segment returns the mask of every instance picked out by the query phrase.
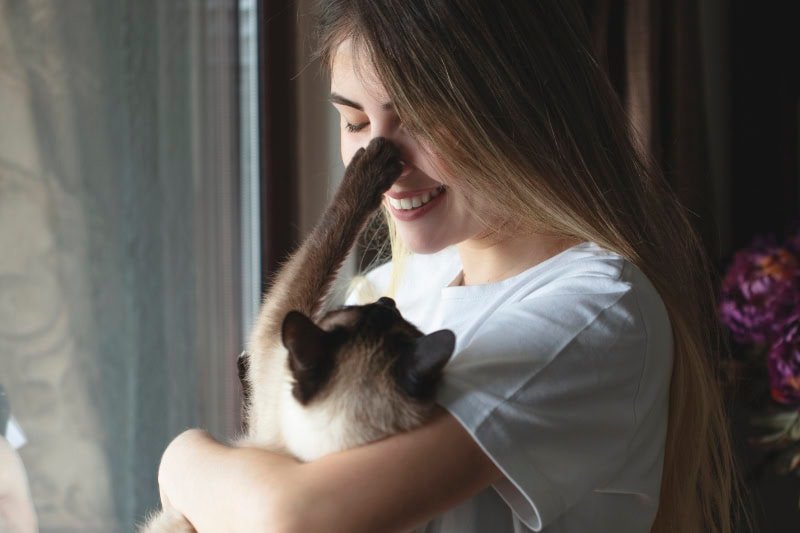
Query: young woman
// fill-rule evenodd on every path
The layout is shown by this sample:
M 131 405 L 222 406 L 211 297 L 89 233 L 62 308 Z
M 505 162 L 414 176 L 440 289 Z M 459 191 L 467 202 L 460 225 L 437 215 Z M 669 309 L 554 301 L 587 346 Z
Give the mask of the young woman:
M 446 326 L 456 332 L 458 344 L 438 396 L 443 411 L 420 429 L 303 465 L 261 450 L 227 448 L 197 430 L 183 433 L 165 451 L 159 475 L 163 497 L 202 531 L 406 531 L 417 527 L 446 532 L 543 530 L 548 532 L 731 531 L 736 485 L 727 427 L 715 372 L 718 344 L 711 273 L 701 247 L 680 205 L 651 162 L 635 150 L 623 110 L 590 51 L 589 35 L 576 2 L 561 0 L 485 2 L 330 0 L 323 2 L 320 23 L 320 56 L 331 73 L 331 101 L 342 117 L 341 149 L 344 162 L 374 137 L 387 137 L 400 148 L 405 164 L 403 174 L 386 194 L 385 209 L 394 232 L 392 264 L 367 276 L 380 292 L 393 292 L 401 312 L 424 331 Z

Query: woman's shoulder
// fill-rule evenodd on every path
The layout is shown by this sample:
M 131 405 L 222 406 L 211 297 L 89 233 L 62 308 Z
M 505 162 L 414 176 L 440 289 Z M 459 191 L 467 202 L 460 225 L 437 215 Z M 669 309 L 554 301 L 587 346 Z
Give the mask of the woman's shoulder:
M 605 293 L 625 293 L 642 280 L 634 273 L 634 265 L 615 252 L 605 249 L 592 242 L 582 242 L 563 251 L 515 275 L 499 281 L 485 284 L 465 286 L 445 287 L 443 295 L 445 300 L 469 300 L 480 301 L 485 303 L 495 302 L 498 308 L 506 304 L 513 304 L 522 300 L 538 299 L 558 295 L 584 295 L 588 297 Z
M 645 329 L 649 337 L 658 336 L 659 342 L 671 331 L 669 315 L 660 292 L 642 269 L 633 262 L 613 251 L 601 247 L 594 243 L 585 243 L 579 247 L 571 260 L 561 268 L 554 271 L 550 290 L 573 293 L 583 293 L 586 298 L 604 299 L 604 295 L 610 295 L 616 306 L 632 316 L 636 316 L 636 320 L 631 319 L 631 325 Z
M 648 351 L 648 346 L 668 346 L 671 340 L 671 330 L 668 312 L 659 293 L 647 277 L 635 264 L 614 252 L 588 242 L 571 248 L 514 277 L 493 284 L 463 287 L 449 287 L 443 291 L 443 310 L 449 324 L 459 330 L 461 348 L 480 340 L 501 345 L 511 342 L 520 346 L 531 344 L 543 349 L 542 343 L 561 344 L 566 338 L 592 346 L 593 350 L 609 347 L 624 338 L 630 343 L 631 355 L 644 356 Z
M 519 288 L 516 299 L 521 300 L 543 298 L 560 295 L 578 296 L 580 300 L 612 300 L 618 303 L 637 307 L 641 313 L 660 319 L 668 319 L 666 309 L 660 294 L 646 274 L 635 264 L 621 255 L 592 242 L 585 242 L 572 247 L 525 272 L 518 284 Z M 565 297 L 564 303 L 573 299 Z

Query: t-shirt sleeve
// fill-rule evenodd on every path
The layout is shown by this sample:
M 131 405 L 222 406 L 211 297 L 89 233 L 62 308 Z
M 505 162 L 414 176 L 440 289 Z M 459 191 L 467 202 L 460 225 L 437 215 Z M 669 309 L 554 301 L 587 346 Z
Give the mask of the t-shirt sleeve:
M 612 283 L 599 293 L 565 288 L 504 305 L 487 319 L 465 347 L 460 347 L 448 366 L 436 400 L 459 420 L 506 477 L 493 486 L 526 525 L 537 532 L 593 490 L 603 488 L 625 462 L 626 452 L 636 427 L 635 400 L 646 357 L 647 336 L 631 285 L 622 281 Z

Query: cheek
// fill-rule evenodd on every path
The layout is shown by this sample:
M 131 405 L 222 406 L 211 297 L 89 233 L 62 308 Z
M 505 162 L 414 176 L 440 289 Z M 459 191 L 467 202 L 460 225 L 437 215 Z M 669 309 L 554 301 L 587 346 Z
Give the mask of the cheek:
M 351 136 L 347 136 L 342 134 L 340 145 L 342 160 L 346 168 L 349 163 L 357 150 L 362 147 L 362 143 L 359 142 Z
M 429 176 L 446 185 L 453 185 L 458 181 L 446 160 L 440 152 L 436 151 L 433 147 L 426 143 L 419 143 L 417 146 L 418 160 L 418 168 Z
M 417 168 L 425 174 L 438 182 L 451 187 L 458 187 L 458 180 L 449 167 L 443 160 L 433 157 L 428 154 L 424 154 L 424 156 L 418 159 Z

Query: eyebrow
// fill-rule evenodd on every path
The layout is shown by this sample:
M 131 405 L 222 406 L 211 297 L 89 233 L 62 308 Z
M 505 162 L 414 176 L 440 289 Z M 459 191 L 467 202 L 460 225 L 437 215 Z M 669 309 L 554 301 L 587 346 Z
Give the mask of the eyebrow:
M 360 104 L 346 98 L 334 92 L 332 92 L 329 99 L 331 103 L 343 105 L 354 108 L 360 111 L 363 111 L 363 106 Z M 394 108 L 393 102 L 388 102 L 381 105 L 382 110 L 390 110 Z

